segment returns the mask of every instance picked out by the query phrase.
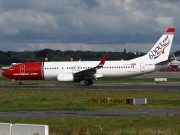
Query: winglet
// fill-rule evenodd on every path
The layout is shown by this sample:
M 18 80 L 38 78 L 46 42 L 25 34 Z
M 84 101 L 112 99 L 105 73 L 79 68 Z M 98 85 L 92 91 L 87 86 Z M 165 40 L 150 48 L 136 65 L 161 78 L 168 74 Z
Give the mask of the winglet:
M 106 53 L 103 58 L 99 64 L 98 66 L 103 66 L 108 56 Z

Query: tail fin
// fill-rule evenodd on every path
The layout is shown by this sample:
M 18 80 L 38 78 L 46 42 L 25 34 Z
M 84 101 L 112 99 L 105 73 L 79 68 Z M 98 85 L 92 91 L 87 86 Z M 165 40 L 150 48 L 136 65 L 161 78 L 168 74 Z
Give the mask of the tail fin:
M 148 53 L 144 56 L 140 57 L 140 59 L 138 58 L 135 60 L 140 60 L 149 61 L 153 62 L 155 64 L 168 60 L 169 55 L 172 43 L 175 30 L 175 28 L 168 28 L 166 31 L 157 42 Z

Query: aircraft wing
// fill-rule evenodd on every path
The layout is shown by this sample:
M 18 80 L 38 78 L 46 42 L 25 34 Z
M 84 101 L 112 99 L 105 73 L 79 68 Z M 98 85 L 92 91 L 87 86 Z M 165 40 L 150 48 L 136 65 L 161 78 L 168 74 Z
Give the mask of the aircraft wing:
M 107 54 L 105 55 L 104 56 L 100 63 L 96 66 L 92 68 L 87 69 L 79 72 L 74 73 L 74 76 L 80 77 L 81 76 L 93 76 L 99 68 L 103 67 L 106 60 L 108 56 Z

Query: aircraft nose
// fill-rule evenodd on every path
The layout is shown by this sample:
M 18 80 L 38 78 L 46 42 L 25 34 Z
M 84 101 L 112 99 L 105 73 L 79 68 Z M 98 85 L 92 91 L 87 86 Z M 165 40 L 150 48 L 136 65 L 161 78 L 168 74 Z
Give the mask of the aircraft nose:
M 4 70 L 2 73 L 2 75 L 6 77 L 6 74 Z
M 9 72 L 5 70 L 5 71 L 2 72 L 2 74 L 5 78 L 6 77 L 10 78 L 10 76 Z

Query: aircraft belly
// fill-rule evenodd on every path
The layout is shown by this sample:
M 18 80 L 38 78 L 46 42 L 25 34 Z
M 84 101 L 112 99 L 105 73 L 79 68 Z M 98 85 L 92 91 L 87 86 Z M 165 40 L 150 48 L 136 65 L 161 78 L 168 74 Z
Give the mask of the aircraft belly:
M 55 76 L 51 75 L 48 75 L 43 78 L 46 80 L 51 80 L 55 79 L 56 81 L 57 77 L 58 76 L 53 75 Z
M 47 73 L 49 72 L 44 72 L 44 79 L 46 80 L 50 80 L 57 79 L 57 73 L 51 73 L 53 72 Z
M 103 75 L 103 77 L 108 78 L 112 78 L 116 77 L 114 78 L 128 77 L 134 76 L 138 74 L 139 74 L 139 72 L 133 71 L 120 71 L 122 72 L 118 71 L 113 72 L 115 71 L 111 72 L 105 72 L 99 73 Z

